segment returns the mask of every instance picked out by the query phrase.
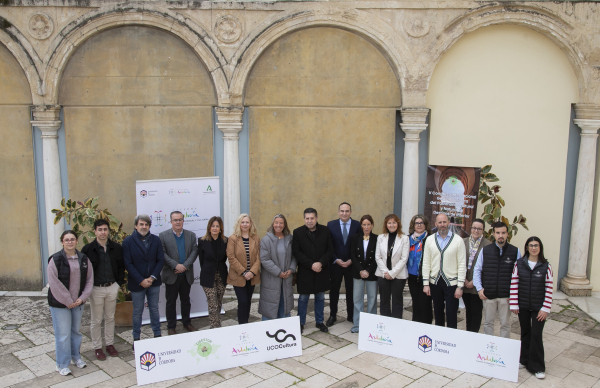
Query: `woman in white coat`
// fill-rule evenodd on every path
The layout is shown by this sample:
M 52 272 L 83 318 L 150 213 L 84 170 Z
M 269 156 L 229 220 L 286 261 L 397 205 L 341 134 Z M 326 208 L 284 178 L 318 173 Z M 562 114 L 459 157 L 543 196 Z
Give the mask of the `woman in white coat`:
M 385 217 L 383 228 L 383 233 L 377 239 L 376 259 L 377 267 L 375 274 L 378 278 L 378 284 L 380 292 L 380 314 L 384 316 L 392 317 L 401 319 L 403 314 L 403 292 L 408 276 L 407 263 L 409 255 L 410 244 L 408 236 L 403 234 L 401 228 L 401 222 L 398 216 L 391 214 Z

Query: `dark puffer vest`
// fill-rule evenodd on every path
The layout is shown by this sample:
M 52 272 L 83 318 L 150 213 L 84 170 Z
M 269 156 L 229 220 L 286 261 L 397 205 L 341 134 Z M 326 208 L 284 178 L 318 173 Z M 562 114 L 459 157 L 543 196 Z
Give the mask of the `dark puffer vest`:
M 512 274 L 514 268 L 515 262 L 518 258 L 518 248 L 510 244 L 506 243 L 503 248 L 502 254 L 500 257 L 500 250 L 496 243 L 492 243 L 482 249 L 483 257 L 483 261 L 482 274 L 481 278 L 485 296 L 489 299 L 504 298 L 509 298 L 510 294 L 510 289 Z
M 63 250 L 62 250 L 52 255 L 48 260 L 49 263 L 52 258 L 57 269 L 57 276 L 60 282 L 68 289 L 70 285 L 70 267 Z M 80 277 L 80 285 L 78 295 L 80 297 L 85 288 L 88 269 L 88 257 L 78 251 L 76 251 L 79 259 Z M 49 306 L 57 308 L 68 308 L 59 302 L 54 298 L 50 288 L 48 291 L 48 302 Z
M 517 266 L 519 277 L 518 302 L 520 310 L 529 311 L 539 311 L 543 306 L 546 290 L 546 277 L 548 269 L 548 262 L 542 264 L 538 261 L 533 270 L 530 268 L 527 255 L 517 261 Z

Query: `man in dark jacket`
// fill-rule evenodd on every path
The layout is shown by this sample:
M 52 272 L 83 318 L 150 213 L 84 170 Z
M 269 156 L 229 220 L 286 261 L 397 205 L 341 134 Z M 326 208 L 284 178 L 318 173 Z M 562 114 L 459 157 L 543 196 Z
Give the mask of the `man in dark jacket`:
M 507 242 L 508 228 L 503 222 L 497 222 L 492 225 L 495 243 L 486 246 L 481 250 L 476 262 L 473 277 L 473 283 L 484 305 L 485 316 L 484 333 L 488 335 L 494 335 L 494 324 L 498 312 L 501 325 L 500 336 L 506 338 L 510 338 L 511 320 L 511 315 L 509 301 L 512 274 L 516 260 L 521 257 L 520 250 Z
M 140 340 L 142 316 L 146 298 L 147 300 L 152 329 L 155 337 L 161 337 L 160 318 L 158 306 L 161 278 L 160 274 L 164 264 L 164 255 L 161 242 L 158 236 L 153 235 L 149 232 L 151 225 L 151 218 L 146 215 L 138 215 L 135 219 L 135 231 L 123 241 L 124 264 L 128 272 L 128 287 L 131 292 L 133 307 L 133 315 L 132 319 L 133 329 L 133 341 Z
M 318 216 L 316 209 L 308 208 L 304 212 L 305 225 L 294 230 L 293 237 L 292 252 L 298 263 L 297 288 L 299 294 L 298 309 L 302 331 L 306 321 L 306 315 L 310 293 L 315 295 L 315 314 L 316 326 L 323 332 L 329 332 L 324 323 L 324 293 L 330 289 L 329 267 L 333 257 L 333 245 L 330 231 L 326 226 L 317 224 Z
M 346 296 L 347 320 L 353 323 L 353 314 L 354 310 L 353 297 L 353 290 L 352 263 L 350 255 L 351 236 L 361 231 L 360 222 L 351 219 L 351 205 L 345 201 L 339 205 L 338 210 L 339 219 L 328 222 L 327 226 L 331 233 L 334 250 L 332 265 L 330 269 L 331 284 L 330 297 L 330 316 L 326 323 L 328 327 L 332 326 L 337 321 L 338 304 L 341 284 L 344 278 Z
M 93 288 L 89 298 L 91 309 L 91 321 L 90 326 L 92 343 L 95 350 L 95 355 L 98 360 L 105 360 L 106 356 L 102 350 L 101 323 L 104 318 L 104 329 L 106 349 L 110 356 L 117 357 L 118 353 L 114 346 L 114 318 L 119 287 L 124 283 L 124 273 L 123 250 L 121 245 L 108 239 L 110 223 L 104 219 L 99 219 L 94 222 L 94 231 L 96 239 L 82 248 L 82 252 L 89 258 L 94 270 Z

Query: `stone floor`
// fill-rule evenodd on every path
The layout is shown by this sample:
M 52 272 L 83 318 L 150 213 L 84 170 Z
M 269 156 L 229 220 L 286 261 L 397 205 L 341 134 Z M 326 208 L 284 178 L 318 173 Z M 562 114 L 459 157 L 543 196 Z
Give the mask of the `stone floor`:
M 600 388 L 600 325 L 566 299 L 555 300 L 544 334 L 547 374 L 545 380 L 538 380 L 525 370 L 520 370 L 518 384 L 362 351 L 357 349 L 357 335 L 349 332 L 352 324 L 341 320 L 331 328 L 328 335 L 315 329 L 312 301 L 309 305 L 309 315 L 303 338 L 303 355 L 299 357 L 235 368 L 153 384 L 147 387 L 194 387 L 241 388 L 253 386 L 257 388 L 294 386 L 315 388 L 324 387 L 424 387 L 428 388 L 447 387 L 566 387 L 570 388 L 585 387 Z M 16 297 L 2 296 L 0 302 L 0 387 L 21 387 L 25 388 L 48 387 L 90 387 L 117 388 L 135 386 L 136 380 L 130 328 L 117 328 L 116 347 L 121 357 L 99 361 L 95 359 L 89 336 L 89 306 L 86 307 L 82 323 L 84 338 L 81 351 L 89 365 L 84 369 L 72 368 L 73 375 L 64 377 L 55 372 L 54 340 L 50 315 L 45 297 Z M 222 319 L 224 325 L 236 325 L 236 301 L 228 297 L 225 301 Z M 254 300 L 251 312 L 251 322 L 260 320 L 257 310 L 259 300 Z M 197 318 L 192 321 L 197 328 L 207 329 L 208 318 Z M 512 337 L 518 340 L 520 330 L 516 317 L 513 317 Z M 459 329 L 464 329 L 464 309 L 459 313 Z M 345 309 L 340 301 L 339 319 L 345 317 Z M 411 319 L 411 307 L 407 306 L 404 318 Z M 143 334 L 152 336 L 150 328 L 144 325 Z M 163 334 L 167 328 L 163 323 Z

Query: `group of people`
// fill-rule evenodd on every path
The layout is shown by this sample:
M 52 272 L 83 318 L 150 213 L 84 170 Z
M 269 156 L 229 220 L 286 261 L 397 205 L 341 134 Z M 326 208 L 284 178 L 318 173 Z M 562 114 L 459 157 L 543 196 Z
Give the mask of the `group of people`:
M 419 214 L 411 219 L 407 235 L 403 233 L 400 218 L 393 213 L 385 217 L 381 235 L 374 234 L 375 222 L 369 214 L 357 221 L 351 218 L 351 205 L 345 201 L 338 206 L 339 218 L 324 225 L 318 223 L 318 212 L 313 208 L 304 209 L 304 225 L 290 232 L 285 215 L 275 214 L 265 236 L 260 240 L 250 214 L 240 214 L 230 237 L 225 236 L 221 217 L 213 217 L 208 221 L 206 234 L 198 239 L 194 233 L 183 228 L 185 216 L 177 210 L 169 214 L 172 227 L 156 236 L 150 233 L 151 219 L 146 214 L 135 217 L 135 231 L 119 245 L 109 239 L 109 223 L 99 219 L 94 225 L 95 240 L 77 252 L 77 233 L 66 230 L 61 237 L 63 249 L 50 257 L 48 268 L 49 288 L 48 297 L 56 339 L 56 363 L 59 374 L 68 375 L 70 363 L 82 368 L 86 366 L 79 353 L 81 338 L 79 331 L 83 305 L 89 298 L 91 307 L 91 335 L 97 359 L 107 359 L 102 347 L 101 323 L 104 318 L 105 350 L 113 357 L 119 355 L 113 345 L 115 309 L 118 289 L 124 282 L 124 269 L 133 303 L 133 342 L 140 340 L 142 316 L 146 301 L 154 337 L 161 337 L 158 304 L 160 285 L 165 282 L 166 315 L 168 335 L 177 334 L 176 302 L 180 300 L 182 325 L 189 332 L 197 331 L 190 319 L 190 291 L 194 280 L 193 265 L 198 257 L 201 269 L 200 281 L 207 298 L 210 328 L 221 327 L 220 315 L 226 284 L 232 285 L 238 301 L 237 315 L 240 324 L 248 323 L 253 292 L 257 284 L 261 284 L 258 312 L 264 320 L 289 317 L 294 306 L 294 284 L 298 293 L 298 313 L 302 332 L 305 326 L 309 298 L 313 294 L 316 327 L 325 332 L 338 321 L 338 306 L 341 284 L 345 283 L 347 320 L 353 323 L 351 331 L 357 334 L 366 292 L 368 313 L 377 314 L 377 296 L 379 292 L 381 315 L 403 319 L 403 293 L 407 280 L 412 302 L 412 321 L 435 325 L 457 328 L 459 298 L 463 299 L 466 309 L 466 329 L 478 333 L 484 318 L 484 334 L 493 335 L 496 316 L 500 318 L 501 336 L 510 338 L 510 311 L 518 314 L 521 327 L 520 365 L 543 379 L 545 370 L 542 336 L 543 326 L 551 307 L 553 283 L 551 266 L 544 257 L 542 241 L 534 236 L 527 240 L 523 257 L 518 248 L 507 242 L 508 228 L 503 222 L 493 224 L 493 243 L 483 237 L 485 222 L 476 218 L 472 223 L 470 236 L 464 239 L 449 230 L 449 219 L 444 213 L 436 216 L 434 234 L 427 216 Z M 324 317 L 325 294 L 328 290 L 330 301 L 328 321 Z

